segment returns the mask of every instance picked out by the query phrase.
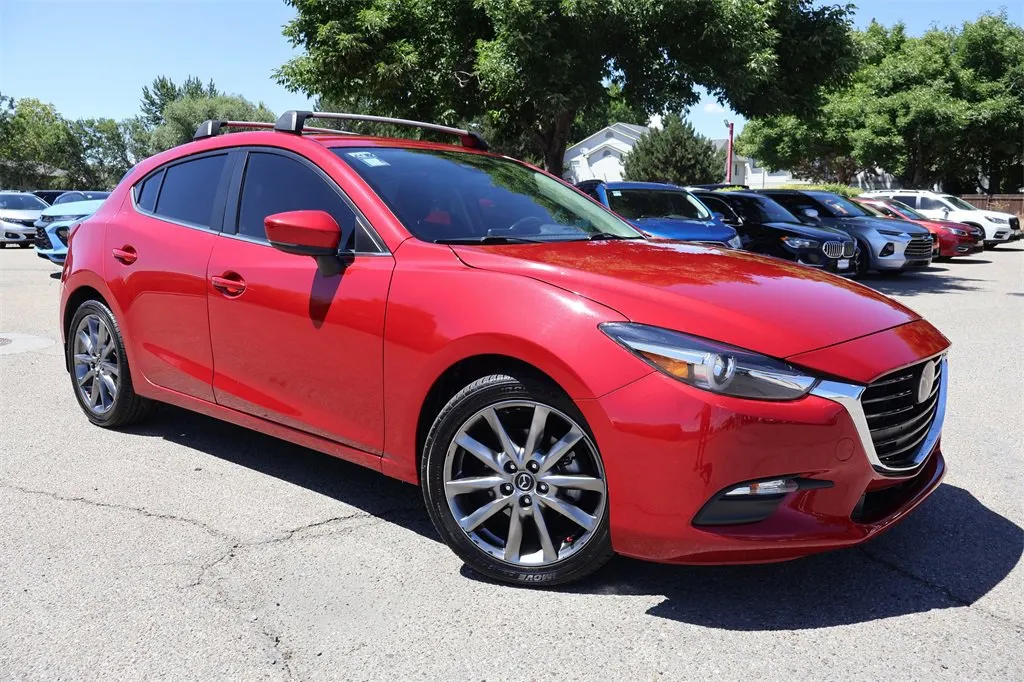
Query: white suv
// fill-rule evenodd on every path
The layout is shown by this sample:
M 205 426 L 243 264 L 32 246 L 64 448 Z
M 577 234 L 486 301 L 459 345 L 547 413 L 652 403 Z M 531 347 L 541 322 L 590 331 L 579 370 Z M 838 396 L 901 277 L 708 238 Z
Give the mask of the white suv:
M 908 205 L 929 218 L 949 220 L 969 224 L 982 228 L 985 233 L 984 245 L 987 247 L 1021 238 L 1019 217 L 1011 214 L 979 209 L 955 196 L 922 190 L 879 190 L 865 193 L 865 196 L 892 198 Z

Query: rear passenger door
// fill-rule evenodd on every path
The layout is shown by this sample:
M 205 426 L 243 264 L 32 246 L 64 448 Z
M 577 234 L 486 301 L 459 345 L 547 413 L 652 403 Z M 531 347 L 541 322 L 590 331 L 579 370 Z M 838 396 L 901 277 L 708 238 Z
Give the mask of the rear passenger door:
M 132 332 L 125 337 L 136 383 L 143 379 L 157 386 L 212 402 L 212 360 L 207 303 L 206 267 L 221 225 L 233 158 L 229 149 L 179 159 L 154 170 L 134 185 L 126 201 L 130 203 L 107 223 L 105 231 L 105 277 L 124 318 L 125 328 Z
M 277 148 L 248 148 L 235 173 L 225 220 L 225 231 L 214 246 L 207 270 L 211 336 L 214 360 L 214 393 L 219 404 L 379 455 L 383 446 L 383 335 L 386 301 L 394 260 L 330 175 L 303 157 Z M 280 252 L 268 244 L 263 223 L 267 215 L 294 210 L 321 210 L 331 214 L 341 226 L 352 228 L 353 239 L 342 247 L 344 267 L 340 275 L 325 277 L 319 273 L 313 258 Z M 213 277 L 236 281 L 233 291 L 213 286 Z

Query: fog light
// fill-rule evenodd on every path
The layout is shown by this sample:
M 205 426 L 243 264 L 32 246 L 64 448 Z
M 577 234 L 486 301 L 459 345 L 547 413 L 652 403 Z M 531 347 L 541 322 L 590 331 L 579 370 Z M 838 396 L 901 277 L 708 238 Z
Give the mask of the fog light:
M 744 496 L 753 496 L 776 495 L 786 494 L 798 490 L 799 486 L 797 482 L 793 479 L 774 479 L 771 480 L 747 483 L 733 488 L 725 493 L 725 497 Z
M 879 257 L 891 256 L 894 252 L 894 244 L 890 242 L 883 247 L 879 253 Z

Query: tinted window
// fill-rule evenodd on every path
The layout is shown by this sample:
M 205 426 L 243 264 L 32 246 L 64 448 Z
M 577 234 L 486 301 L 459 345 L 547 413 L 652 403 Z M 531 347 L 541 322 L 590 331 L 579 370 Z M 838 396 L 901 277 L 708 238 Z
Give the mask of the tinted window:
M 828 207 L 830 215 L 837 217 L 846 217 L 867 216 L 871 214 L 860 206 L 836 194 L 824 193 L 815 193 L 813 196 L 821 203 Z
M 163 217 L 209 228 L 213 223 L 213 214 L 215 201 L 221 178 L 227 162 L 227 154 L 203 157 L 171 166 L 166 169 L 164 181 L 159 196 L 155 213 Z
M 925 196 L 921 196 L 919 199 L 918 207 L 923 210 L 942 210 L 948 208 L 942 201 Z
M 266 239 L 264 220 L 267 216 L 277 213 L 298 210 L 321 210 L 331 214 L 339 225 L 350 234 L 354 234 L 355 214 L 332 187 L 316 172 L 307 166 L 293 159 L 276 154 L 254 152 L 249 154 L 243 182 L 238 218 L 238 233 L 254 238 Z M 350 243 L 342 248 L 353 247 Z
M 148 212 L 153 212 L 155 208 L 157 196 L 164 173 L 162 169 L 161 171 L 148 177 L 137 189 L 137 203 L 140 208 Z
M 378 147 L 362 149 L 343 147 L 332 150 L 370 185 L 414 236 L 426 241 L 475 240 L 486 238 L 500 241 L 549 241 L 580 240 L 602 233 L 628 238 L 643 238 L 634 229 L 561 182 L 512 160 L 469 152 Z
M 922 220 L 927 218 L 919 213 L 907 205 L 899 201 L 894 200 L 889 203 L 889 206 L 892 210 L 908 220 Z
M 738 222 L 739 220 L 732 208 L 722 199 L 704 194 L 705 195 L 697 195 L 701 202 L 709 209 L 714 212 L 720 213 L 726 221 Z
M 915 207 L 918 205 L 917 202 L 918 197 L 914 195 L 896 195 L 892 197 L 892 198 L 905 204 L 911 207 Z M 923 206 L 920 208 L 924 208 Z
M 59 196 L 52 204 L 55 205 L 86 200 L 87 197 L 82 192 L 68 192 Z
M 943 195 L 942 200 L 951 204 L 956 208 L 967 211 L 976 211 L 980 209 L 965 201 L 964 201 L 957 197 L 950 195 Z
M 674 218 L 708 220 L 712 217 L 700 201 L 684 190 L 630 189 L 613 189 L 607 191 L 610 208 L 629 220 L 647 218 Z
M 801 220 L 806 220 L 804 212 L 807 209 L 812 209 L 818 212 L 819 215 L 827 216 L 831 215 L 827 208 L 808 196 L 800 194 L 770 194 L 771 198 Z
M 758 223 L 773 222 L 782 222 L 797 223 L 799 219 L 774 200 L 763 197 L 754 197 L 747 195 L 740 195 L 733 193 L 723 193 L 722 199 L 727 202 L 741 215 L 747 219 Z

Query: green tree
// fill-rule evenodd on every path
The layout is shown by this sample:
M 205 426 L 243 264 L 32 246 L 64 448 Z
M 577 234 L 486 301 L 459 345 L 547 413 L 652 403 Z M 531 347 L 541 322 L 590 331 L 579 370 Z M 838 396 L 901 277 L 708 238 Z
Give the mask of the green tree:
M 223 94 L 216 87 L 212 79 L 205 87 L 199 78 L 190 75 L 179 87 L 172 79 L 162 75 L 155 78 L 150 86 L 143 86 L 143 92 L 141 100 L 141 117 L 144 124 L 152 129 L 164 122 L 164 110 L 170 103 L 180 99 L 187 98 L 215 97 Z
M 1024 31 L 1001 14 L 986 14 L 958 29 L 931 29 L 918 38 L 908 37 L 900 23 L 889 29 L 875 23 L 854 36 L 863 62 L 847 86 L 827 92 L 821 107 L 810 116 L 773 116 L 750 121 L 738 141 L 738 150 L 774 169 L 789 168 L 799 177 L 820 181 L 851 182 L 858 171 L 880 168 L 895 175 L 904 186 L 925 187 L 938 182 L 958 191 L 1016 191 L 1024 181 L 1021 172 L 1024 138 Z
M 48 187 L 62 182 L 63 176 L 76 145 L 69 123 L 52 106 L 35 99 L 27 98 L 17 100 L 12 107 L 10 101 L 1 107 L 6 110 L 0 142 L 0 181 L 3 185 L 17 187 Z
M 366 98 L 377 113 L 455 124 L 485 118 L 501 138 L 526 144 L 553 174 L 561 175 L 565 149 L 578 115 L 602 111 L 609 98 L 608 83 L 620 85 L 622 98 L 632 110 L 650 113 L 676 112 L 698 101 L 697 86 L 702 85 L 746 117 L 762 116 L 780 112 L 806 112 L 817 107 L 820 87 L 838 85 L 857 67 L 848 24 L 849 6 L 816 6 L 809 0 L 780 0 L 768 3 L 757 0 L 579 0 L 554 4 L 548 0 L 305 0 L 287 0 L 298 12 L 284 32 L 305 53 L 282 66 L 276 77 L 289 88 L 336 101 Z
M 717 149 L 711 140 L 696 133 L 692 125 L 679 115 L 669 115 L 664 118 L 662 129 L 654 129 L 643 135 L 625 158 L 624 167 L 624 178 L 631 181 L 643 181 L 664 182 L 681 185 L 712 183 L 723 181 L 725 173 L 725 151 Z
M 219 95 L 211 97 L 189 97 L 171 102 L 163 110 L 164 122 L 153 131 L 151 141 L 154 152 L 164 150 L 191 140 L 199 124 L 208 119 L 236 120 L 273 122 L 276 116 L 261 103 L 256 105 L 240 96 Z

